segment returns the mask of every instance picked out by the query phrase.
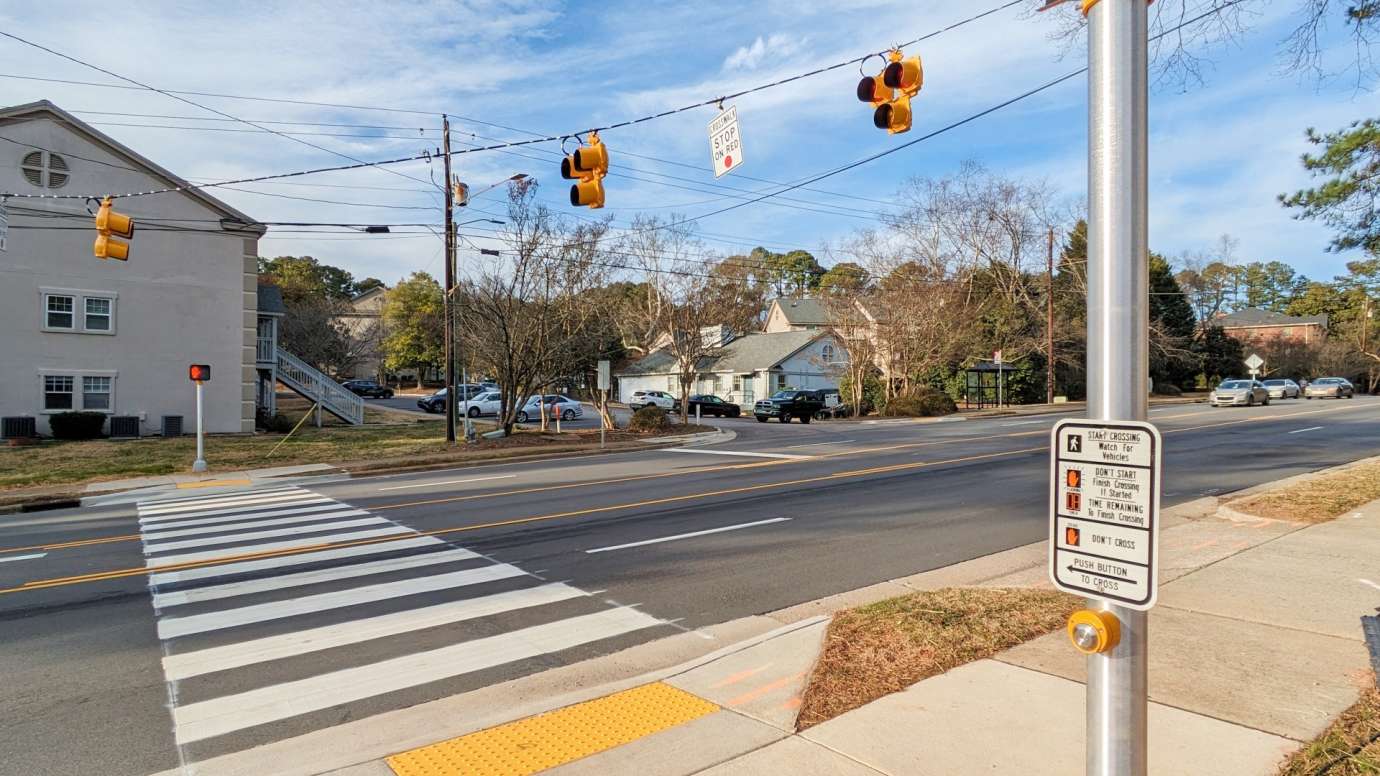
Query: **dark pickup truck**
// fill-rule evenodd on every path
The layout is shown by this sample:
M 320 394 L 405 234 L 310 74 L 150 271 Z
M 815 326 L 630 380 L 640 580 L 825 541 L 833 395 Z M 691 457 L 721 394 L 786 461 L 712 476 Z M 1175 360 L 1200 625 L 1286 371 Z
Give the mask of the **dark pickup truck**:
M 808 424 L 817 412 L 825 408 L 824 391 L 804 390 L 783 390 L 777 392 L 768 399 L 757 401 L 754 406 L 754 416 L 758 422 L 765 422 L 774 417 L 783 423 L 788 423 L 793 416 L 802 422 Z

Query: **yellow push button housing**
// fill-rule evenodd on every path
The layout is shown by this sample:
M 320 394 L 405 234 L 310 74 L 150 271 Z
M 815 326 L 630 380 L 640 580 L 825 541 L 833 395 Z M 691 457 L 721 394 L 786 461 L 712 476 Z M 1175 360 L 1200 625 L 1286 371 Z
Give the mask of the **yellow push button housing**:
M 1115 647 L 1119 639 L 1119 621 L 1111 612 L 1088 610 L 1078 610 L 1069 617 L 1067 629 L 1071 641 L 1078 650 L 1086 654 L 1104 653 Z

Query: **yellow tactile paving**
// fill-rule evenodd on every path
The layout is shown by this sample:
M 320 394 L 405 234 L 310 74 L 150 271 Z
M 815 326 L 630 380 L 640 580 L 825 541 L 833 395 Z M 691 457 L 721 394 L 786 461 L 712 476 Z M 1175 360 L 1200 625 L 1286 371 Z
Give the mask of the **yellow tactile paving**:
M 657 682 L 391 756 L 387 761 L 396 776 L 526 776 L 628 743 L 718 711 L 717 705 L 667 684 Z

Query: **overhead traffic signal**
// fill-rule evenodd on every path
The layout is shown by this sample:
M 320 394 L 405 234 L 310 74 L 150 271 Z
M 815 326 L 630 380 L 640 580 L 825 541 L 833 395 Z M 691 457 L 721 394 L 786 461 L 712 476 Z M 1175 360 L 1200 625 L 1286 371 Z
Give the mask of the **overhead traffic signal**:
M 604 207 L 605 196 L 602 180 L 608 172 L 609 158 L 607 149 L 600 140 L 596 131 L 589 136 L 589 144 L 581 146 L 563 159 L 561 166 L 562 178 L 579 181 L 570 188 L 570 201 L 572 205 L 583 206 L 595 209 Z
M 912 116 L 910 101 L 920 90 L 923 84 L 923 69 L 919 56 L 905 58 L 900 50 L 892 50 L 888 56 L 888 63 L 878 76 L 865 76 L 859 83 L 857 91 L 858 98 L 875 106 L 874 125 L 893 134 L 905 132 L 911 128 Z
M 103 260 L 112 258 L 123 261 L 128 261 L 129 245 L 122 240 L 131 239 L 134 231 L 134 222 L 129 216 L 112 211 L 112 197 L 104 197 L 95 218 L 95 224 L 98 235 L 93 247 L 94 256 Z

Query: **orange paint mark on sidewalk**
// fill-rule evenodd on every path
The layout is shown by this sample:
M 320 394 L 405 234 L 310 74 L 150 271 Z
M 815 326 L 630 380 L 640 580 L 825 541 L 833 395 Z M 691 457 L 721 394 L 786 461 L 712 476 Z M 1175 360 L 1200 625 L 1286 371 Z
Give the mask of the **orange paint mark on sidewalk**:
M 802 671 L 796 674 L 779 679 L 756 688 L 730 700 L 724 705 L 735 706 L 742 705 L 783 687 L 805 676 L 806 672 Z
M 1216 544 L 1219 541 L 1215 539 L 1211 539 L 1203 542 L 1191 548 L 1192 551 L 1199 551 L 1207 548 Z
M 730 676 L 711 686 L 716 689 L 736 684 L 770 667 L 771 663 L 755 668 L 743 670 Z
M 795 710 L 800 708 L 802 704 L 802 699 L 798 696 L 794 696 L 781 704 L 780 703 L 780 708 L 787 710 Z

